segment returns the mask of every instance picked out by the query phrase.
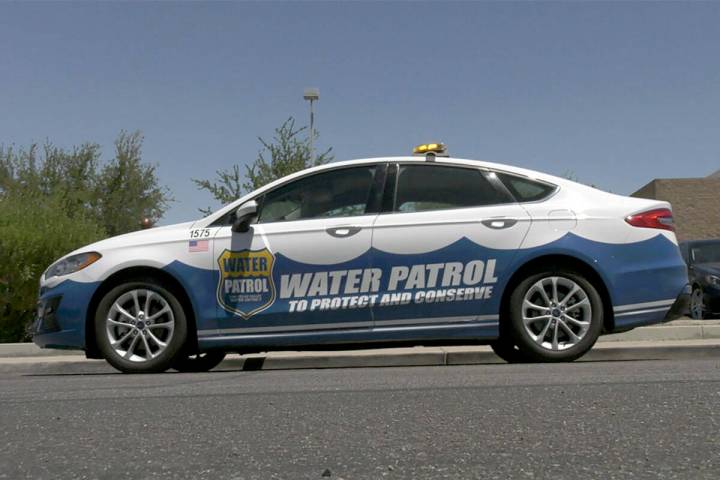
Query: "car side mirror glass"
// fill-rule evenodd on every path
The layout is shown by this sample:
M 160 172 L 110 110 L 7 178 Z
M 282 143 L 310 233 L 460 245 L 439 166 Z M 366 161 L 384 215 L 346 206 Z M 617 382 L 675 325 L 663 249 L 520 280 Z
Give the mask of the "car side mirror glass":
M 258 206 L 256 201 L 251 200 L 239 206 L 235 212 L 235 218 L 232 225 L 232 231 L 238 233 L 243 233 L 248 232 L 251 221 L 257 216 Z

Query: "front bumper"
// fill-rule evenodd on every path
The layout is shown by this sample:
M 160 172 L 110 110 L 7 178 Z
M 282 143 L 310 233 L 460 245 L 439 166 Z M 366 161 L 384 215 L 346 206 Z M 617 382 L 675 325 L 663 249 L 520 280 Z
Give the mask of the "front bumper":
M 35 321 L 33 327 L 33 342 L 42 348 L 71 349 L 85 349 L 86 344 L 85 333 L 88 307 L 97 288 L 99 283 L 84 283 L 67 280 L 54 287 L 43 291 L 38 301 Z

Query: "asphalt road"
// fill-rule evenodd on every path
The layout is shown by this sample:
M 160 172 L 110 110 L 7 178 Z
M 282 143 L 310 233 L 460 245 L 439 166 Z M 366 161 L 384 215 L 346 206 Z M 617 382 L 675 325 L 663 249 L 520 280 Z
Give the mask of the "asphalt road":
M 0 478 L 183 478 L 232 479 L 477 478 L 603 478 L 718 478 L 720 470 L 720 357 L 700 360 L 613 362 L 585 362 L 557 365 L 487 365 L 444 367 L 263 371 L 221 371 L 204 374 L 175 374 L 132 376 L 113 373 L 103 365 L 6 370 L 0 373 Z

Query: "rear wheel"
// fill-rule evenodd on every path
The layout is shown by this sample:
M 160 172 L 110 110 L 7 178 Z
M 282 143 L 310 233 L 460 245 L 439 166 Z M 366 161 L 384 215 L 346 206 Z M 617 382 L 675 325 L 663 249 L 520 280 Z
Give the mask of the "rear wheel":
M 95 327 L 98 347 L 104 358 L 114 367 L 124 373 L 153 373 L 167 370 L 184 345 L 187 335 L 187 324 L 185 314 L 176 296 L 154 279 L 143 279 L 122 284 L 109 291 L 102 299 L 96 312 Z
M 542 272 L 532 275 L 518 285 L 513 292 L 510 299 L 510 318 L 512 337 L 522 356 L 529 361 L 549 362 L 572 361 L 582 356 L 593 346 L 600 334 L 603 323 L 603 310 L 602 301 L 595 287 L 581 274 L 572 270 L 559 268 Z
M 690 313 L 692 319 L 701 320 L 705 318 L 704 294 L 701 288 L 695 285 L 692 292 L 690 302 Z
M 220 364 L 224 360 L 226 353 L 222 351 L 210 351 L 186 356 L 184 355 L 179 355 L 172 363 L 171 367 L 180 372 L 206 372 L 211 370 Z

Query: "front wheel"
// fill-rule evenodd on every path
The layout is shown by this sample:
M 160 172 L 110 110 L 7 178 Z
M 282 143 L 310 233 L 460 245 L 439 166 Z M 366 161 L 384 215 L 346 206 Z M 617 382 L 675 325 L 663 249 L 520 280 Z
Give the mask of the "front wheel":
M 580 273 L 567 269 L 560 268 L 541 272 L 530 276 L 517 286 L 510 297 L 510 319 L 512 336 L 523 357 L 530 361 L 549 362 L 572 361 L 584 355 L 595 343 L 601 332 L 603 324 L 603 308 L 602 301 L 595 287 Z
M 175 358 L 184 346 L 187 335 L 187 322 L 182 306 L 174 294 L 154 279 L 144 279 L 124 283 L 110 290 L 99 303 L 95 319 L 95 329 L 98 347 L 105 359 L 118 370 L 125 373 L 149 373 L 162 372 L 168 369 Z

